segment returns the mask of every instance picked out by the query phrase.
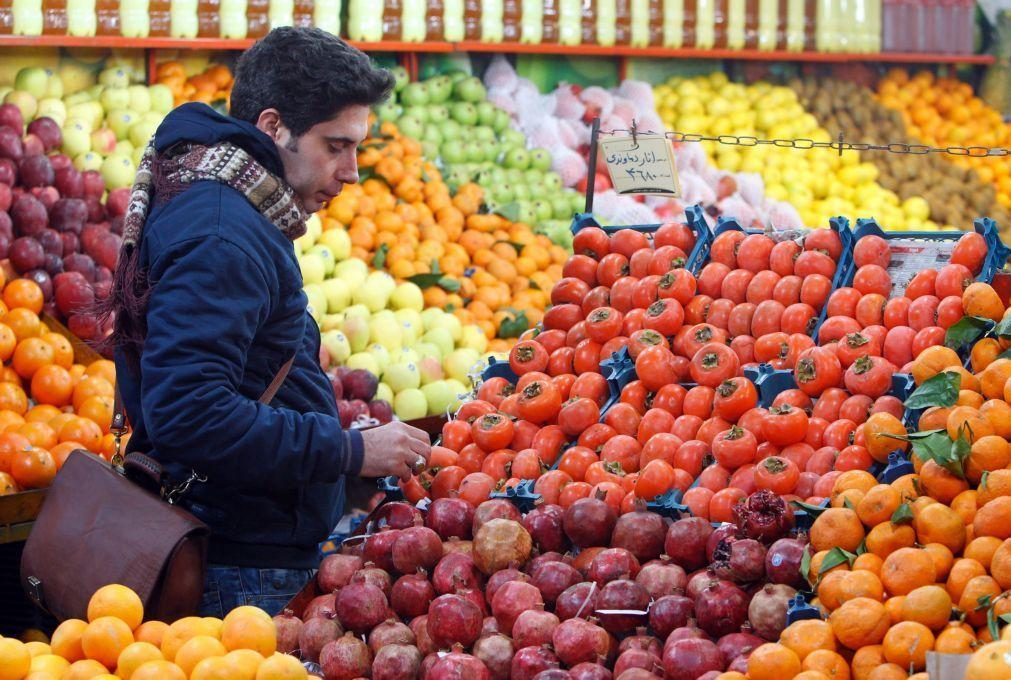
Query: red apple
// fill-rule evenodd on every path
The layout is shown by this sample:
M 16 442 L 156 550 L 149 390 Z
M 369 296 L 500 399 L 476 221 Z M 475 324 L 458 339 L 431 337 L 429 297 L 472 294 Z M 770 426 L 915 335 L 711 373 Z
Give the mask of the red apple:
M 50 154 L 49 158 L 55 172 L 59 172 L 61 169 L 73 167 L 70 157 L 61 153 L 57 153 L 55 154 Z
M 30 136 L 36 136 L 41 142 L 46 153 L 59 147 L 62 143 L 62 131 L 58 124 L 52 119 L 48 117 L 41 117 L 35 119 L 28 125 L 27 130 Z
M 53 254 L 62 259 L 63 253 L 63 242 L 58 231 L 48 228 L 42 231 L 37 237 L 44 250 L 48 254 Z
M 82 174 L 75 168 L 71 166 L 65 168 L 55 169 L 55 175 L 54 186 L 64 198 L 68 198 L 83 199 L 84 194 Z
M 7 236 L 9 240 L 13 240 L 13 224 L 8 212 L 0 211 L 0 234 Z
M 13 193 L 10 186 L 1 182 L 0 183 L 0 210 L 5 211 L 9 210 L 13 199 Z
M 80 247 L 80 241 L 78 235 L 72 232 L 63 232 L 60 234 L 64 244 L 63 253 L 75 253 L 79 251 Z
M 48 214 L 46 208 L 42 202 L 31 194 L 23 194 L 14 199 L 10 212 L 14 227 L 18 234 L 25 235 L 34 235 L 39 233 L 48 226 Z
M 64 268 L 67 275 L 75 274 L 82 277 L 89 282 L 95 280 L 96 273 L 93 259 L 86 254 L 78 252 L 72 252 L 65 256 L 63 262 Z
M 63 272 L 63 265 L 62 258 L 52 253 L 47 253 L 46 255 L 44 267 L 45 271 L 53 278 Z
M 92 197 L 101 199 L 105 192 L 105 185 L 100 173 L 94 170 L 87 170 L 82 173 L 85 197 Z
M 84 199 L 88 208 L 88 214 L 87 223 L 97 223 L 103 221 L 105 218 L 105 209 L 100 200 L 101 199 L 86 195 Z
M 24 133 L 24 120 L 20 108 L 13 104 L 4 104 L 0 106 L 0 126 L 7 126 L 16 132 L 19 137 Z
M 45 207 L 48 212 L 55 204 L 60 197 L 59 192 L 52 186 L 38 186 L 32 188 L 30 191 L 32 195 L 36 197 Z
M 7 158 L 18 162 L 24 155 L 24 143 L 21 137 L 20 133 L 15 132 L 11 127 L 0 127 L 0 157 Z
M 49 274 L 43 269 L 36 269 L 26 273 L 23 277 L 35 282 L 39 286 L 42 291 L 44 296 L 44 300 L 49 300 L 53 298 L 53 285 Z
M 87 309 L 95 302 L 95 295 L 92 286 L 86 282 L 66 282 L 56 287 L 55 301 L 61 313 L 67 316 Z
M 42 140 L 38 135 L 32 134 L 28 134 L 23 139 L 24 156 L 28 157 L 29 156 L 44 155 L 46 151 L 45 146 Z
M 79 338 L 83 340 L 91 340 L 99 337 L 99 328 L 97 320 L 93 314 L 79 313 L 71 315 L 68 319 L 67 325 L 70 331 Z
M 19 162 L 19 174 L 23 185 L 27 187 L 39 187 L 52 185 L 55 179 L 55 174 L 48 158 L 40 153 L 37 154 L 27 155 Z
M 121 216 L 125 214 L 129 204 L 131 189 L 123 187 L 110 191 L 106 200 L 106 208 L 107 214 L 111 217 Z
M 17 184 L 18 176 L 17 166 L 15 161 L 9 158 L 0 158 L 0 183 L 3 183 L 13 187 Z
M 45 263 L 45 252 L 38 240 L 31 237 L 26 236 L 16 239 L 11 245 L 9 251 L 9 256 L 11 263 L 18 272 L 23 273 L 43 267 Z
M 60 198 L 49 211 L 49 221 L 52 228 L 60 232 L 68 231 L 79 234 L 87 221 L 88 215 L 88 207 L 84 200 L 77 198 Z

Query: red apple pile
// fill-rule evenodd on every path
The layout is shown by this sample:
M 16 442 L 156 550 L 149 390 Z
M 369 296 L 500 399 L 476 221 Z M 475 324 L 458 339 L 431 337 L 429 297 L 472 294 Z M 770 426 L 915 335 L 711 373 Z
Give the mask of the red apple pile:
M 55 152 L 63 141 L 59 126 L 49 118 L 37 118 L 26 128 L 19 109 L 11 104 L 0 105 L 0 259 L 6 259 L 13 274 L 32 279 L 42 288 L 46 303 L 45 311 L 65 321 L 75 334 L 85 340 L 96 339 L 102 332 L 90 310 L 95 301 L 103 299 L 108 295 L 121 244 L 122 218 L 127 206 L 129 189 L 111 191 L 103 204 L 104 182 L 97 171 L 77 171 L 67 156 Z
M 496 498 L 474 506 L 458 498 L 435 499 L 424 513 L 409 503 L 388 503 L 364 540 L 324 559 L 317 577 L 319 594 L 297 618 L 290 610 L 276 617 L 279 650 L 320 664 L 326 678 L 371 677 L 375 680 L 416 677 L 431 680 L 463 677 L 492 680 L 572 680 L 711 679 L 725 670 L 745 670 L 749 653 L 764 642 L 777 640 L 786 623 L 788 602 L 804 584 L 800 569 L 807 544 L 790 536 L 795 521 L 788 505 L 772 493 L 759 491 L 740 504 L 733 522 L 716 527 L 698 517 L 672 521 L 641 508 L 620 517 L 602 498 L 583 498 L 567 508 L 547 502 L 523 516 L 510 502 Z
M 376 376 L 366 370 L 343 367 L 334 367 L 326 372 L 336 399 L 341 426 L 346 429 L 354 425 L 361 426 L 373 421 L 383 424 L 393 421 L 392 405 L 388 401 L 375 399 L 378 383 Z

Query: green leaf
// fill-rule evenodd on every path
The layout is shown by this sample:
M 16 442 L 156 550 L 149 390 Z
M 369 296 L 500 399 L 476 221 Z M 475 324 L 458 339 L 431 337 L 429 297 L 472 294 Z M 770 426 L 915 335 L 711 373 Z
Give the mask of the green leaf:
M 904 403 L 905 407 L 911 410 L 922 409 L 935 406 L 949 407 L 955 404 L 958 398 L 961 380 L 961 374 L 954 372 L 943 372 L 927 380 L 916 389 Z
M 791 504 L 796 508 L 803 510 L 812 516 L 816 518 L 828 508 L 810 504 L 795 500 L 791 500 Z
M 838 547 L 835 547 L 830 550 L 821 563 L 819 571 L 819 577 L 833 568 L 845 563 L 851 566 L 857 555 Z
M 438 286 L 449 292 L 457 292 L 460 288 L 460 283 L 454 279 L 444 276 L 439 273 L 424 273 L 411 276 L 407 280 L 413 283 L 422 289 L 426 289 L 434 286 Z
M 941 430 L 932 431 L 925 436 L 919 437 L 910 436 L 909 439 L 912 444 L 913 453 L 923 461 L 933 460 L 940 465 L 951 456 L 951 446 L 952 442 L 945 432 Z
M 454 293 L 460 290 L 461 285 L 457 280 L 444 276 L 439 279 L 437 283 L 440 287 L 449 292 Z
M 433 258 L 430 264 L 431 273 L 440 275 L 442 274 L 438 260 L 438 259 Z
M 1011 337 L 1011 317 L 1005 317 L 998 323 L 994 329 L 994 334 L 998 337 L 1003 338 L 1007 338 Z
M 373 268 L 377 269 L 381 269 L 385 266 L 386 256 L 390 247 L 385 243 L 381 243 L 372 261 Z
M 986 333 L 992 323 L 991 320 L 981 317 L 966 316 L 947 329 L 945 336 L 945 346 L 957 350 L 976 341 Z
M 999 621 L 1005 624 L 1011 624 L 1011 613 L 1007 614 L 1004 614 L 998 617 Z
M 995 613 L 994 606 L 988 607 L 986 619 L 988 629 L 993 640 L 999 640 L 999 630 Z
M 865 554 L 867 552 L 866 543 L 866 538 L 864 538 L 858 546 L 855 552 L 857 556 Z
M 893 524 L 905 524 L 913 522 L 913 515 L 911 507 L 908 503 L 902 503 L 895 511 L 889 520 Z
M 957 439 L 952 443 L 950 451 L 950 457 L 941 465 L 961 479 L 965 479 L 965 474 L 964 470 L 965 462 L 971 453 L 971 445 L 965 435 L 964 431 L 960 431 Z
M 504 339 L 518 337 L 529 328 L 529 321 L 524 313 L 521 312 L 511 319 L 504 319 L 500 325 L 498 336 Z
M 848 497 L 844 497 L 843 503 L 844 507 L 851 510 L 855 510 L 855 508 L 853 504 Z
M 518 222 L 520 215 L 520 205 L 516 202 L 510 202 L 496 208 L 495 213 L 498 214 L 511 222 Z
M 988 594 L 977 597 L 977 605 L 974 609 L 974 611 L 979 611 L 992 605 L 993 595 Z
M 806 546 L 803 551 L 803 555 L 800 567 L 800 572 L 809 585 L 813 587 L 814 583 L 811 578 L 810 569 L 811 571 L 811 552 Z

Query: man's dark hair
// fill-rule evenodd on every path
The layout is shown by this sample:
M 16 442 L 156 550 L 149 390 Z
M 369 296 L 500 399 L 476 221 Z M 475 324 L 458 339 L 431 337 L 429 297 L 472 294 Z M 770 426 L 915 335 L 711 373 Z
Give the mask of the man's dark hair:
M 394 85 L 394 78 L 390 72 L 374 65 L 367 55 L 335 36 L 317 28 L 282 27 L 273 30 L 242 54 L 238 61 L 231 97 L 230 116 L 255 124 L 262 110 L 273 108 L 279 111 L 281 120 L 296 138 L 301 136 L 316 124 L 330 120 L 348 105 L 371 106 L 380 103 L 388 97 Z

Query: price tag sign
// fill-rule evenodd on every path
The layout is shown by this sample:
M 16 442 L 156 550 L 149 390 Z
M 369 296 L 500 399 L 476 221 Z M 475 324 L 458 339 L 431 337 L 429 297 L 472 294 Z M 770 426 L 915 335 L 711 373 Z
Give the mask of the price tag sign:
M 680 197 L 680 189 L 670 140 L 665 135 L 649 134 L 640 134 L 633 136 L 624 136 L 600 140 L 600 150 L 606 163 L 615 191 L 620 194 L 647 194 Z

